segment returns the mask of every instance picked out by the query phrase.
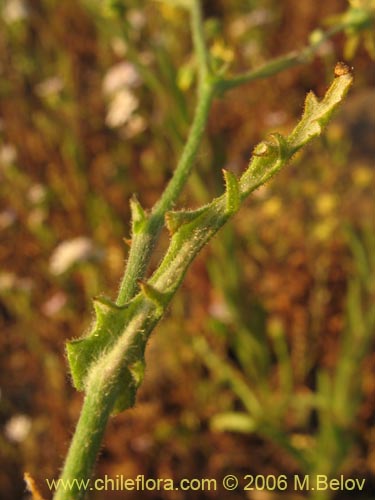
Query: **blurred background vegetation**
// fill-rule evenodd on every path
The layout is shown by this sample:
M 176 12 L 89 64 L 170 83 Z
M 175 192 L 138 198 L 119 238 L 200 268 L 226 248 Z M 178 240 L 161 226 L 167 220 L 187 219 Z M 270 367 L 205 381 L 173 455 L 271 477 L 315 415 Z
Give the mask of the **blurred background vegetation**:
M 374 498 L 375 448 L 374 257 L 374 204 L 375 102 L 372 28 L 340 34 L 324 44 L 311 63 L 237 89 L 214 103 L 207 133 L 193 173 L 179 206 L 195 207 L 223 192 L 222 167 L 242 173 L 257 142 L 273 131 L 288 132 L 300 114 L 304 95 L 311 89 L 321 96 L 331 78 L 336 60 L 345 60 L 355 67 L 355 85 L 342 109 L 321 140 L 316 141 L 273 181 L 255 193 L 232 222 L 215 239 L 193 265 L 168 314 L 151 339 L 147 352 L 147 372 L 134 409 L 111 420 L 96 475 L 189 478 L 199 477 L 220 478 L 227 473 L 246 474 L 342 473 L 367 480 L 361 499 Z M 105 2 L 90 0 L 0 0 L 0 320 L 1 324 L 0 497 L 6 499 L 27 499 L 22 474 L 27 469 L 49 499 L 44 479 L 57 477 L 80 409 L 82 396 L 72 388 L 64 355 L 65 340 L 82 334 L 92 319 L 92 297 L 103 292 L 114 297 L 128 250 L 122 239 L 129 236 L 129 198 L 135 191 L 144 207 L 152 207 L 172 173 L 187 133 L 195 100 L 195 61 L 192 53 L 187 14 L 171 2 L 136 0 Z M 207 0 L 202 3 L 212 53 L 239 72 L 260 65 L 271 58 L 305 46 L 313 29 L 332 27 L 349 6 L 346 0 L 315 2 L 295 0 Z M 143 492 L 143 498 L 186 499 L 176 490 L 162 495 Z M 219 492 L 191 492 L 188 499 L 223 498 Z M 247 499 L 275 499 L 275 495 L 249 493 Z M 372 0 L 351 2 L 351 6 L 374 8 Z M 106 492 L 105 499 L 125 498 L 123 492 Z M 153 267 L 161 258 L 167 234 L 152 263 Z M 245 498 L 243 492 L 226 493 L 226 498 Z M 334 498 L 345 499 L 348 495 L 339 491 Z M 139 494 L 128 492 L 126 498 L 139 498 Z

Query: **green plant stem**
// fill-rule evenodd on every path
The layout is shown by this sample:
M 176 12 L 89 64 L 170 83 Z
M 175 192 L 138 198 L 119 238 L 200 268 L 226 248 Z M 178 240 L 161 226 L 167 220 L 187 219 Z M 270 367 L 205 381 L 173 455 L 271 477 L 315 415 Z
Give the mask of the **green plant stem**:
M 150 315 L 150 303 L 141 305 L 138 312 L 130 323 L 130 334 L 121 338 L 114 349 L 98 361 L 99 365 L 89 374 L 88 379 L 86 393 L 78 423 L 71 443 L 60 479 L 62 484 L 72 483 L 73 479 L 87 481 L 91 478 L 92 473 L 109 417 L 111 413 L 122 386 L 119 381 L 130 384 L 131 381 L 127 379 L 126 365 L 130 361 L 133 342 Z M 83 500 L 90 488 L 79 488 L 76 483 L 71 489 L 59 486 L 52 500 Z M 151 327 L 161 318 L 157 316 Z
M 176 169 L 172 177 L 158 202 L 156 203 L 148 217 L 145 228 L 141 233 L 133 235 L 128 259 L 125 271 L 121 282 L 117 300 L 117 305 L 122 305 L 127 302 L 134 296 L 138 289 L 138 282 L 144 275 L 152 253 L 164 223 L 164 217 L 166 212 L 171 209 L 179 196 L 191 172 L 198 149 L 205 129 L 214 92 L 214 87 L 213 83 L 206 83 L 201 89 L 198 97 L 198 101 L 194 118 L 187 141 Z
M 190 8 L 191 14 L 191 28 L 194 47 L 194 51 L 196 55 L 198 63 L 198 73 L 201 87 L 206 77 L 209 72 L 209 55 L 207 49 L 206 43 L 204 37 L 204 31 L 202 13 L 201 5 L 199 0 L 192 0 Z
M 110 392 L 104 385 L 107 381 L 103 379 L 97 381 L 98 385 L 94 389 L 90 387 L 84 400 L 81 412 L 72 441 L 70 445 L 62 475 L 60 477 L 62 483 L 74 480 L 86 480 L 90 478 L 106 427 L 107 422 L 117 395 L 115 385 Z M 77 485 L 71 489 L 59 486 L 54 496 L 54 500 L 80 500 L 84 498 L 86 493 L 85 489 L 78 489 Z
M 295 66 L 307 63 L 318 50 L 321 45 L 336 34 L 347 29 L 347 24 L 339 24 L 322 34 L 318 42 L 312 43 L 301 50 L 292 52 L 271 60 L 258 68 L 229 78 L 224 78 L 217 84 L 218 92 L 224 92 L 247 83 L 272 76 Z
M 191 28 L 194 48 L 198 61 L 198 72 L 199 78 L 197 103 L 194 117 L 185 146 L 173 175 L 160 198 L 153 208 L 147 220 L 145 230 L 140 234 L 133 235 L 127 263 L 121 282 L 116 303 L 122 305 L 129 301 L 139 290 L 138 281 L 144 277 L 152 252 L 157 242 L 164 223 L 164 217 L 166 212 L 171 209 L 178 198 L 191 172 L 194 162 L 205 128 L 214 94 L 216 89 L 214 80 L 208 78 L 208 53 L 204 38 L 201 7 L 199 0 L 193 0 L 190 10 Z

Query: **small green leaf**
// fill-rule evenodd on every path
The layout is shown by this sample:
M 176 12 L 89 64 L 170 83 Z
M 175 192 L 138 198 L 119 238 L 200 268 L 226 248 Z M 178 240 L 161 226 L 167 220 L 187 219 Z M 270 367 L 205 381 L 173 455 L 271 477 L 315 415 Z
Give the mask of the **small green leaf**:
M 165 215 L 165 219 L 166 225 L 171 235 L 173 235 L 182 225 L 187 224 L 193 221 L 201 215 L 205 209 L 203 206 L 201 209 L 195 210 L 168 211 Z
M 112 300 L 107 297 L 103 296 L 98 296 L 93 298 L 94 306 L 96 311 L 100 311 L 101 313 L 106 312 L 110 310 L 122 310 L 129 306 L 127 306 L 127 304 L 121 306 L 116 304 Z
M 255 146 L 253 153 L 253 156 L 257 156 L 261 157 L 265 156 L 269 153 L 270 149 L 270 144 L 265 141 L 263 141 L 261 142 Z
M 337 75 L 327 92 L 322 100 L 318 100 L 316 96 L 311 92 L 308 93 L 305 102 L 304 111 L 301 119 L 289 136 L 285 137 L 279 134 L 272 134 L 273 141 L 264 141 L 255 147 L 252 160 L 251 160 L 248 168 L 240 179 L 241 193 L 242 198 L 246 197 L 248 194 L 271 178 L 276 172 L 280 170 L 297 151 L 313 138 L 321 134 L 323 128 L 327 123 L 335 110 L 347 93 L 352 83 L 353 79 L 351 71 L 343 74 Z
M 278 160 L 280 163 L 284 164 L 288 162 L 292 155 L 286 138 L 282 135 L 278 133 L 271 133 L 270 136 L 273 142 L 271 146 L 269 146 L 275 150 L 277 152 Z
M 112 415 L 115 415 L 125 410 L 134 406 L 136 398 L 136 394 L 138 386 L 134 382 L 134 380 L 130 370 L 124 368 L 124 372 L 122 376 L 118 381 L 118 395 L 114 407 L 112 411 Z
M 130 204 L 132 219 L 132 230 L 133 234 L 141 233 L 147 221 L 147 216 L 145 212 L 140 203 L 134 194 L 130 200 Z
M 322 100 L 320 102 L 313 93 L 309 92 L 306 98 L 303 116 L 300 121 L 287 139 L 289 145 L 294 153 L 310 140 L 321 133 L 323 128 L 329 120 L 332 114 L 338 105 L 343 99 L 348 91 L 353 81 L 353 75 L 349 72 L 336 77 Z
M 68 341 L 66 347 L 67 355 L 74 385 L 79 390 L 84 390 L 86 378 L 91 366 L 101 355 L 106 350 L 113 344 L 121 333 L 128 317 L 128 306 L 119 306 L 106 299 L 101 298 L 94 300 L 94 307 L 96 315 L 96 320 L 92 329 L 91 333 L 87 336 Z
M 237 212 L 240 206 L 241 200 L 239 183 L 235 175 L 231 172 L 223 169 L 223 173 L 226 185 L 226 194 L 225 192 L 226 200 L 226 213 L 233 214 Z
M 144 378 L 145 368 L 145 362 L 143 358 L 139 359 L 132 364 L 129 368 L 131 374 L 135 383 L 136 387 L 139 387 L 142 382 Z
M 105 320 L 106 316 L 109 312 L 119 310 L 125 310 L 128 306 L 127 304 L 120 306 L 115 303 L 110 299 L 104 296 L 93 297 L 94 308 L 96 317 L 97 326 L 101 326 Z
M 138 282 L 142 292 L 148 300 L 152 301 L 156 306 L 163 309 L 168 301 L 168 294 L 159 291 L 153 286 L 148 283 L 143 281 Z

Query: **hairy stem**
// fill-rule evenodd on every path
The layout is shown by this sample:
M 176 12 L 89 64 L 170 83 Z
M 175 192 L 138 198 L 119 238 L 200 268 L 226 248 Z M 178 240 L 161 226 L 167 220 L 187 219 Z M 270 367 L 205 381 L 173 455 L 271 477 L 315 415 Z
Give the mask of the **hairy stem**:
M 116 348 L 103 357 L 98 361 L 99 365 L 93 370 L 88 378 L 86 393 L 81 412 L 77 425 L 66 459 L 63 471 L 60 477 L 60 483 L 53 498 L 55 500 L 83 500 L 90 488 L 79 488 L 78 484 L 73 484 L 71 488 L 66 488 L 66 484 L 75 479 L 78 481 L 90 479 L 105 431 L 107 423 L 122 386 L 119 382 L 120 378 L 123 383 L 130 385 L 131 381 L 126 370 L 126 366 L 134 339 L 139 332 L 142 323 L 148 320 L 150 306 L 146 304 L 141 307 L 139 313 L 128 326 L 132 325 L 131 334 L 121 339 Z
M 103 379 L 97 381 L 98 385 L 87 392 L 76 428 L 66 459 L 65 465 L 61 477 L 59 486 L 54 496 L 54 500 L 81 500 L 85 497 L 86 493 L 85 489 L 79 488 L 77 484 L 70 488 L 63 487 L 66 483 L 75 479 L 79 482 L 81 480 L 86 480 L 91 477 L 96 458 L 98 454 L 109 416 L 111 412 L 117 395 L 116 386 L 112 386 L 112 390 L 108 391 L 104 385 L 107 381 Z

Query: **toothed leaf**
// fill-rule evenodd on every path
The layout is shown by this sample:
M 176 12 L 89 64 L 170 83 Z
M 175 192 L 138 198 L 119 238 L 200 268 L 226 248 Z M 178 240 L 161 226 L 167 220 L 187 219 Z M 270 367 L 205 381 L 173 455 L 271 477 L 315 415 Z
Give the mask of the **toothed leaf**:
M 92 363 L 94 363 L 108 346 L 115 342 L 121 332 L 129 314 L 128 309 L 129 305 L 119 306 L 106 297 L 97 297 L 93 299 L 95 314 L 95 321 L 91 333 L 87 336 L 67 342 L 66 350 L 74 385 L 79 390 L 83 390 L 85 385 L 85 380 Z
M 195 219 L 201 215 L 205 208 L 205 207 L 200 208 L 202 209 L 194 210 L 168 211 L 165 215 L 165 219 L 167 227 L 172 236 L 182 225 L 187 224 L 191 222 Z
M 142 292 L 146 298 L 152 302 L 158 307 L 163 309 L 167 304 L 169 301 L 169 294 L 160 292 L 153 286 L 148 283 L 144 282 L 140 282 L 139 284 Z
M 311 139 L 321 133 L 324 126 L 326 125 L 335 109 L 345 96 L 349 89 L 353 81 L 353 77 L 351 73 L 346 73 L 336 77 L 322 100 L 320 102 L 311 91 L 306 98 L 304 112 L 302 118 L 288 138 L 288 142 L 291 149 L 294 153 Z
M 254 150 L 254 154 L 247 170 L 243 175 L 240 180 L 242 198 L 246 197 L 248 194 L 271 178 L 275 173 L 281 169 L 298 150 L 313 138 L 321 134 L 323 128 L 327 123 L 335 109 L 343 99 L 351 86 L 353 78 L 350 72 L 336 77 L 322 100 L 318 100 L 316 96 L 311 92 L 308 93 L 305 101 L 304 111 L 301 119 L 289 136 L 285 137 L 279 134 L 272 134 L 273 142 L 265 141 L 259 144 Z

